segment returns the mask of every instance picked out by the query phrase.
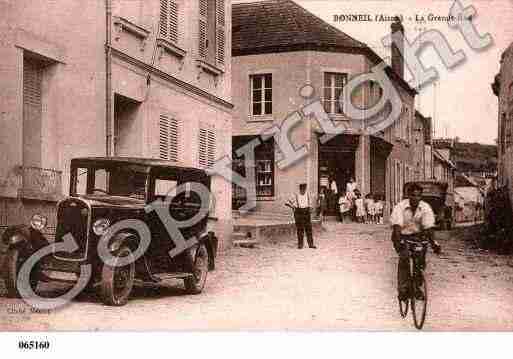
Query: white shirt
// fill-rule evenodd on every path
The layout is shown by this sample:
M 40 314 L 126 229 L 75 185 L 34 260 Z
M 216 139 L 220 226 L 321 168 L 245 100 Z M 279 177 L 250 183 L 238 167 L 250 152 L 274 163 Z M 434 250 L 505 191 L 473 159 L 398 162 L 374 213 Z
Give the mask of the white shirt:
M 296 196 L 297 206 L 300 208 L 309 208 L 309 197 L 307 192 L 306 191 L 304 195 L 299 194 L 301 193 L 296 194 Z
M 339 206 L 341 214 L 342 213 L 344 213 L 350 210 L 351 208 L 351 201 L 346 197 L 348 196 L 341 196 L 338 201 Z
M 434 227 L 435 223 L 435 217 L 432 209 L 429 204 L 423 201 L 420 201 L 414 215 L 412 212 L 409 199 L 405 199 L 398 203 L 393 209 L 390 220 L 392 226 L 398 224 L 401 228 L 401 234 L 407 235 L 422 232 L 420 231 Z

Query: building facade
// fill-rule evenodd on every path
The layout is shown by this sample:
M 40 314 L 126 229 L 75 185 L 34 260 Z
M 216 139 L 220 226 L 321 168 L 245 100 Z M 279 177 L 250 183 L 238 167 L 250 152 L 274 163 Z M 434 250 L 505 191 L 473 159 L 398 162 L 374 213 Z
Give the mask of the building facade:
M 355 75 L 370 72 L 371 68 L 383 61 L 369 47 L 326 23 L 290 0 L 282 0 L 233 5 L 232 87 L 234 96 L 233 148 L 236 150 L 274 125 L 281 126 L 286 118 L 314 100 L 320 100 L 326 113 L 335 125 L 348 121 L 343 106 L 336 100 L 342 95 L 344 85 Z M 402 185 L 415 177 L 412 133 L 415 91 L 402 79 L 403 70 L 402 59 L 397 51 L 393 53 L 392 66 L 386 68 L 387 76 L 401 97 L 402 105 L 400 118 L 391 127 L 374 135 L 365 135 L 359 130 L 346 131 L 323 144 L 319 139 L 325 134 L 317 121 L 304 119 L 288 133 L 290 141 L 296 149 L 306 145 L 307 156 L 285 169 L 278 166 L 281 154 L 278 145 L 270 139 L 255 149 L 257 213 L 287 214 L 289 210 L 283 204 L 297 189 L 299 183 L 307 183 L 311 198 L 316 198 L 324 187 L 329 193 L 328 214 L 337 213 L 337 198 L 351 178 L 355 179 L 362 195 L 371 194 L 385 198 L 389 208 L 402 198 Z M 381 98 L 382 90 L 376 83 L 367 82 L 351 95 L 353 104 L 362 108 L 370 108 Z M 245 202 L 245 192 L 234 189 L 234 208 Z M 314 94 L 306 99 L 299 90 L 309 84 L 314 90 Z M 404 31 L 398 22 L 394 31 Z
M 421 181 L 431 177 L 431 171 L 430 167 L 431 159 L 431 154 L 430 150 L 431 142 L 431 118 L 423 116 L 419 111 L 415 111 L 415 115 L 413 127 L 413 159 L 415 171 L 415 181 Z
M 492 89 L 494 93 L 498 98 L 498 142 L 497 140 L 498 152 L 497 185 L 500 187 L 507 186 L 510 196 L 510 200 L 513 200 L 513 192 L 512 188 L 513 182 L 513 42 L 502 54 L 500 62 L 500 71 L 496 76 L 492 85 Z
M 433 139 L 433 176 L 437 181 L 448 182 L 448 189 L 449 193 L 454 193 L 454 182 L 456 173 L 456 169 L 454 154 L 455 139 L 449 138 L 450 139 L 441 138 L 437 139 Z
M 229 0 L 131 0 L 34 2 L 13 0 L 0 2 L 0 9 L 8 21 L 0 23 L 0 50 L 3 85 L 1 122 L 4 130 L 0 132 L 0 219 L 3 226 L 27 221 L 35 211 L 47 213 L 52 221 L 56 201 L 68 192 L 70 158 L 84 156 L 126 156 L 159 158 L 196 167 L 207 167 L 217 158 L 231 153 L 231 36 L 231 5 Z M 215 213 L 222 239 L 231 237 L 231 185 L 219 178 L 213 178 L 213 191 L 216 198 Z

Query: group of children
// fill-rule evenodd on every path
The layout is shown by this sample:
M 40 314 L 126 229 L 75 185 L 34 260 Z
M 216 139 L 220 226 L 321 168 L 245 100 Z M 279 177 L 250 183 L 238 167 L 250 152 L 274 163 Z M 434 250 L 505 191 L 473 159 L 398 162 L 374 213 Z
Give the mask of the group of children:
M 355 190 L 354 192 L 346 192 L 341 195 L 338 202 L 340 210 L 340 219 L 342 222 L 346 222 L 348 216 L 352 216 L 357 223 L 364 223 L 383 224 L 383 216 L 384 202 L 381 196 L 367 194 L 364 199 L 359 191 Z

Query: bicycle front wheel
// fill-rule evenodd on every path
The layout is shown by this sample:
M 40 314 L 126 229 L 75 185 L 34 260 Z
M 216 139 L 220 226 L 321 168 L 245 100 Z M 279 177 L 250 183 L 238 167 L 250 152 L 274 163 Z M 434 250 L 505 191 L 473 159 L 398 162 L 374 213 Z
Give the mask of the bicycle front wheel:
M 425 321 L 427 310 L 428 295 L 427 280 L 426 282 L 422 269 L 419 274 L 422 283 L 419 287 L 422 291 L 424 296 L 423 300 L 415 297 L 415 291 L 411 297 L 411 308 L 414 324 L 416 328 L 420 330 L 423 326 Z
M 409 299 L 404 300 L 400 300 L 399 298 L 399 308 L 401 317 L 404 318 L 407 316 L 409 307 Z

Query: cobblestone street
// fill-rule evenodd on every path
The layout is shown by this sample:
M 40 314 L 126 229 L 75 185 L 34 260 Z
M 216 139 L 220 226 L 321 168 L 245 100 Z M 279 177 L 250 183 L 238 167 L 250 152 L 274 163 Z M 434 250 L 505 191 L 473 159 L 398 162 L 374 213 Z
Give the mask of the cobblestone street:
M 5 330 L 374 330 L 395 331 L 414 330 L 410 314 L 405 320 L 398 313 L 395 286 L 397 257 L 390 244 L 388 226 L 344 225 L 329 223 L 325 232 L 315 240 L 318 249 L 297 250 L 295 242 L 277 243 L 265 243 L 255 248 L 233 248 L 219 257 L 217 271 L 209 273 L 204 293 L 195 296 L 183 295 L 182 282 L 170 283 L 158 291 L 139 288 L 125 307 L 107 307 L 92 298 L 82 298 L 55 312 L 34 314 L 19 300 L 0 298 L 0 329 Z M 457 235 L 449 240 L 441 242 L 444 252 L 439 258 L 429 253 L 427 273 L 430 299 L 427 319 L 423 330 L 513 330 L 513 271 L 509 257 L 496 255 L 473 249 Z M 25 313 L 11 313 L 13 308 L 26 309 Z

